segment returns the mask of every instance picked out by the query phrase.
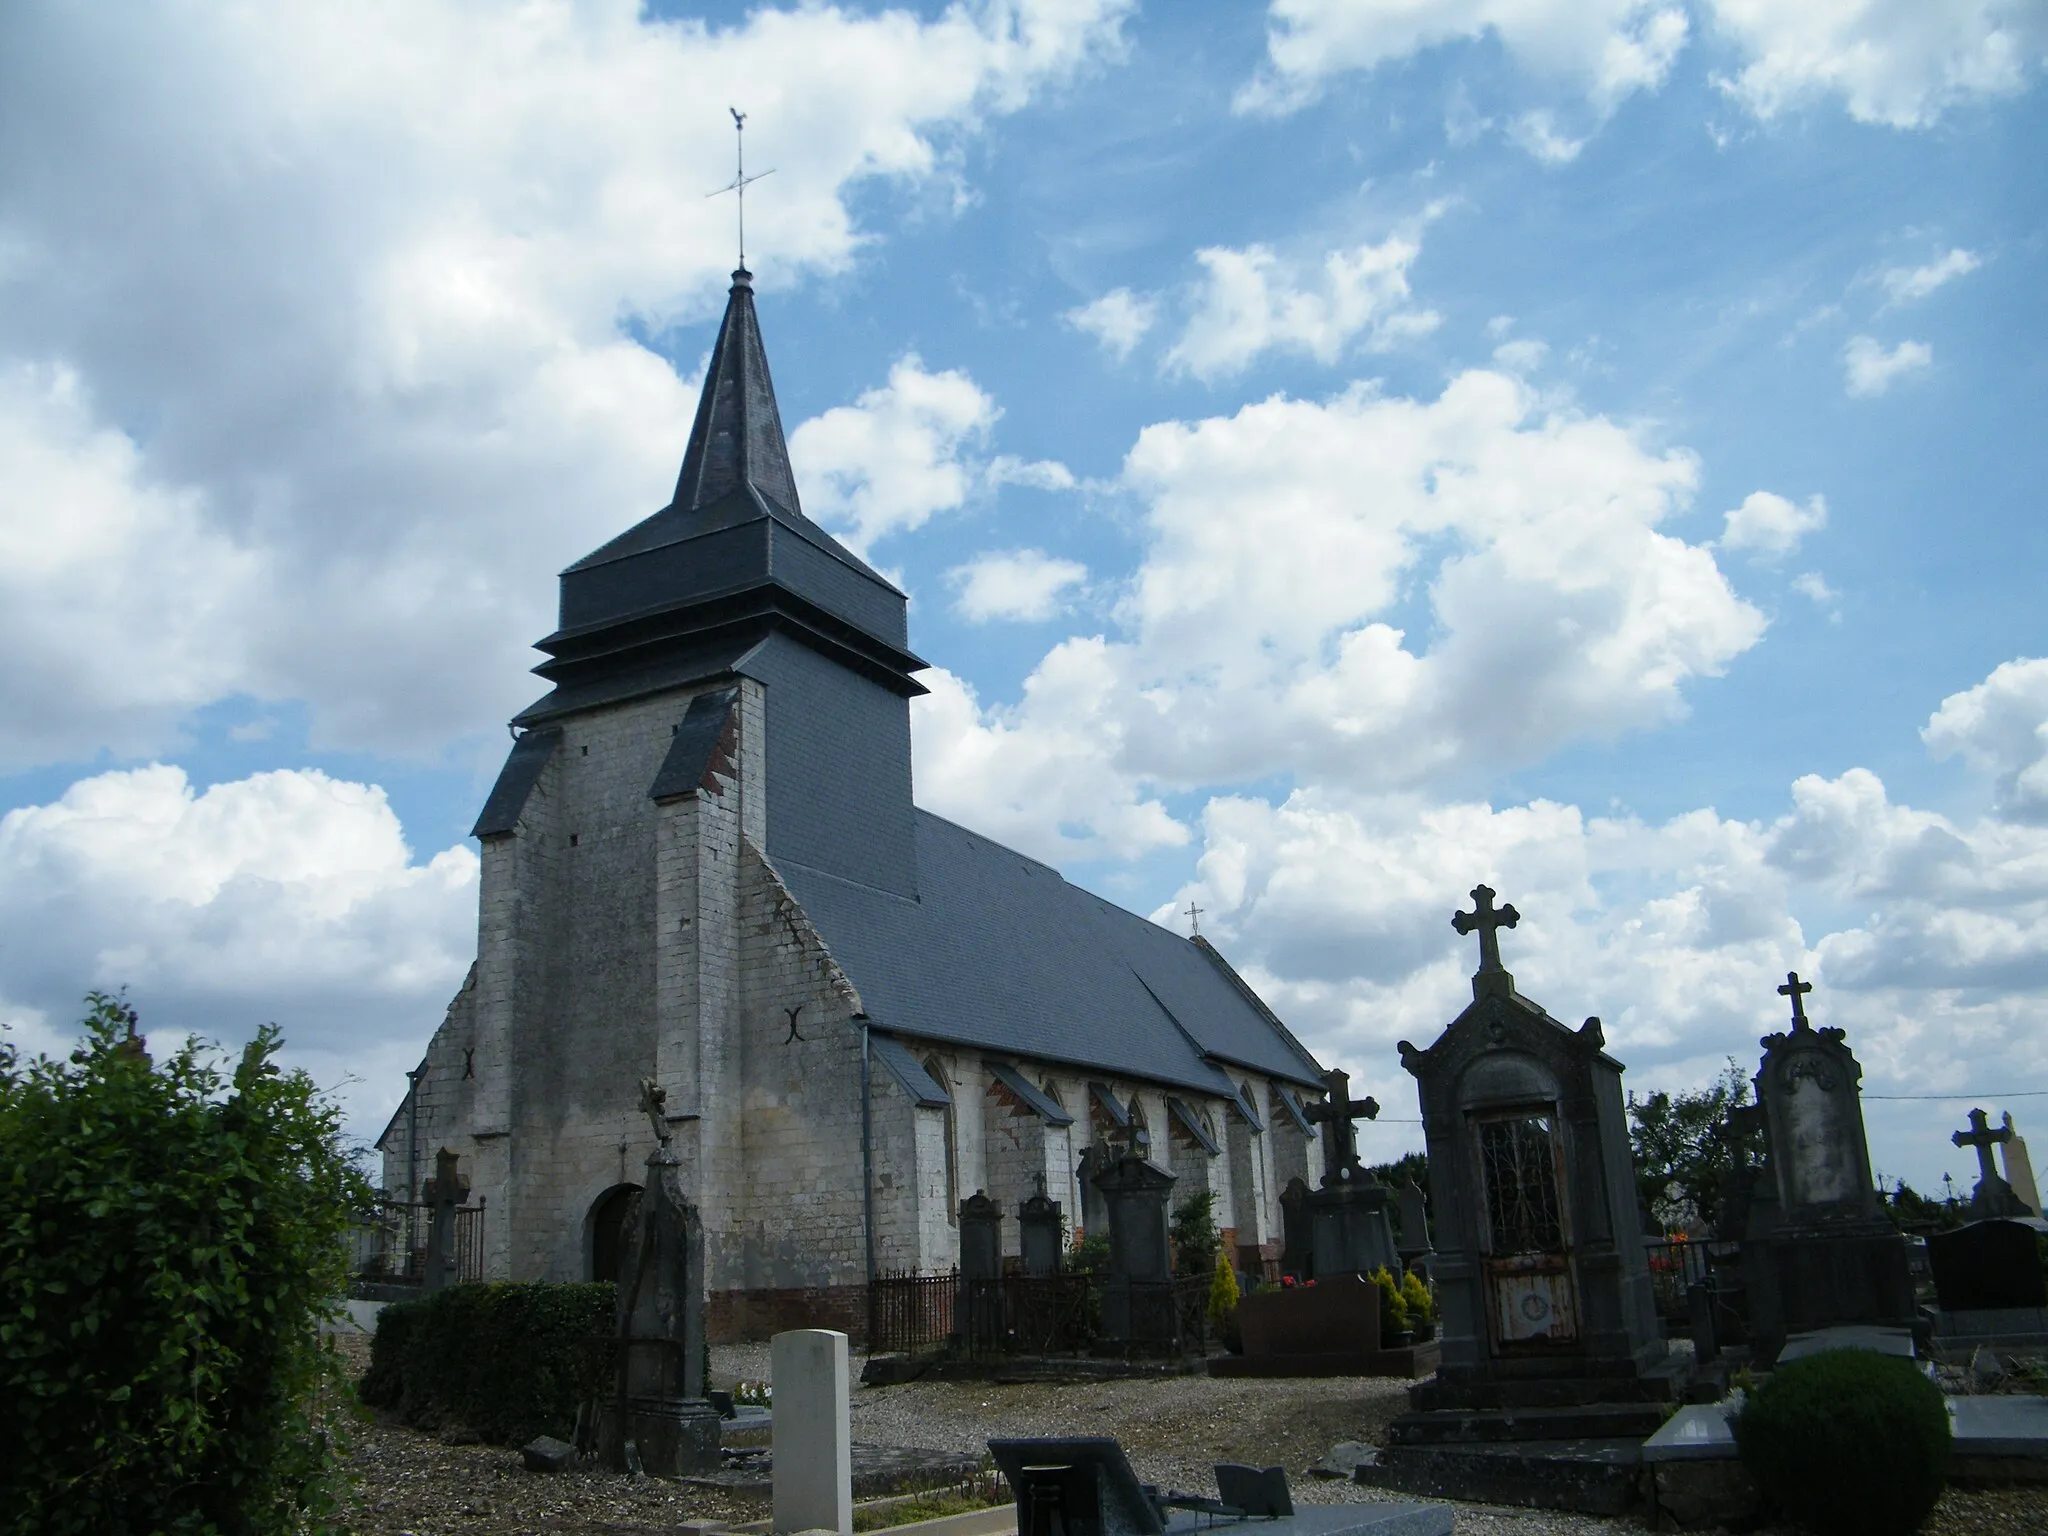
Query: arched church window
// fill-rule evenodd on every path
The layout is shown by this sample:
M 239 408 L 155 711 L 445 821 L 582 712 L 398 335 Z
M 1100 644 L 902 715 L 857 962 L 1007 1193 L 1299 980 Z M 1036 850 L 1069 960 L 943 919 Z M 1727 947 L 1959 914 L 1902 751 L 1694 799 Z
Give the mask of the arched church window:
M 947 1100 L 943 1113 L 944 1127 L 945 1207 L 949 1224 L 958 1224 L 959 1192 L 956 1109 L 955 1105 L 957 1096 L 954 1087 L 936 1057 L 930 1057 L 923 1063 L 925 1070 L 944 1092 Z

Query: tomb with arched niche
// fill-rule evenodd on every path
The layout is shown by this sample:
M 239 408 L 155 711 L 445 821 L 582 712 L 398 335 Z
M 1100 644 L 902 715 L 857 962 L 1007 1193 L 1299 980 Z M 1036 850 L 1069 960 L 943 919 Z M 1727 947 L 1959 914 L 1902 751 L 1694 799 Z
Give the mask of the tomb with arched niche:
M 1453 919 L 1460 933 L 1479 932 L 1482 942 L 1472 1001 L 1426 1050 L 1401 1041 L 1401 1061 L 1417 1082 L 1435 1221 L 1432 1273 L 1439 1301 L 1441 1361 L 1436 1377 L 1411 1389 L 1412 1411 L 1395 1420 L 1377 1464 L 1360 1479 L 1412 1491 L 1462 1477 L 1471 1497 L 1618 1512 L 1633 1499 L 1638 1443 L 1684 1393 L 1690 1370 L 1662 1338 L 1644 1248 L 1619 1062 L 1608 1054 L 1597 1018 L 1574 1030 L 1519 993 L 1500 961 L 1497 930 L 1519 921 L 1514 907 L 1492 908 L 1493 892 L 1482 885 L 1473 893 L 1476 911 Z M 1559 1459 L 1555 1442 L 1595 1443 L 1591 1437 L 1613 1437 L 1605 1449 Z M 1473 1440 L 1486 1441 L 1497 1481 L 1468 1466 Z

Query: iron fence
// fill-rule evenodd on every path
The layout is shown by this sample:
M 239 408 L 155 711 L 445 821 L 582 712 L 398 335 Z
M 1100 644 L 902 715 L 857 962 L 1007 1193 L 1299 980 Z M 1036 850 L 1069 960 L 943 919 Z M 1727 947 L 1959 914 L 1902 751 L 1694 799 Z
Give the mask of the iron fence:
M 354 1216 L 350 1232 L 351 1274 L 357 1281 L 391 1285 L 425 1285 L 434 1206 L 430 1203 L 382 1200 Z M 454 1280 L 462 1283 L 483 1279 L 483 1203 L 454 1209 Z
M 1685 1327 L 1689 1321 L 1689 1289 L 1695 1282 L 1713 1281 L 1716 1268 L 1732 1265 L 1740 1255 L 1739 1243 L 1677 1238 L 1645 1238 L 1644 1247 L 1658 1317 L 1670 1326 Z
M 1102 1277 L 1079 1270 L 1036 1276 L 1013 1275 L 965 1281 L 956 1270 L 928 1275 L 899 1273 L 879 1275 L 869 1288 L 869 1350 L 874 1353 L 913 1353 L 951 1348 L 974 1354 L 1065 1354 L 1085 1351 L 1101 1337 Z M 1132 1287 L 1134 1338 L 1195 1344 L 1205 1337 L 1206 1304 L 1210 1282 L 1205 1276 Z

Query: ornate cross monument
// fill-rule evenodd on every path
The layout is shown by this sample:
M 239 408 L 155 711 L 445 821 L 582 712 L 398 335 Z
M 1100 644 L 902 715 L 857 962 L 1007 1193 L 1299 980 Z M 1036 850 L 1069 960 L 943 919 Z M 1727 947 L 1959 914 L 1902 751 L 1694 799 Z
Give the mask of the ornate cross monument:
M 1679 1395 L 1683 1385 L 1667 1362 L 1645 1260 L 1618 1061 L 1607 1055 L 1597 1018 L 1574 1030 L 1516 991 L 1500 956 L 1499 930 L 1517 926 L 1521 914 L 1481 884 L 1472 890 L 1473 910 L 1452 916 L 1456 932 L 1480 937 L 1480 967 L 1472 978 L 1473 1000 L 1426 1050 L 1400 1042 L 1401 1063 L 1416 1079 L 1426 1141 L 1435 1225 L 1432 1270 L 1442 1307 L 1442 1362 L 1436 1381 L 1412 1393 L 1417 1410 L 1459 1412 L 1511 1405 L 1526 1379 L 1544 1376 L 1555 1401 L 1615 1401 Z
M 1349 1093 L 1349 1073 L 1333 1067 L 1322 1076 L 1328 1096 L 1326 1102 L 1311 1104 L 1306 1111 L 1306 1117 L 1312 1124 L 1327 1127 L 1321 1134 L 1324 1166 L 1323 1185 L 1329 1187 L 1359 1177 L 1361 1168 L 1357 1150 L 1356 1121 L 1376 1119 L 1380 1106 L 1374 1098 L 1352 1099 Z
M 1375 1118 L 1380 1108 L 1375 1098 L 1352 1099 L 1347 1072 L 1334 1068 L 1323 1075 L 1327 1098 L 1307 1108 L 1306 1117 L 1320 1128 L 1324 1170 L 1321 1187 L 1301 1197 L 1301 1211 L 1307 1228 L 1309 1273 L 1312 1278 L 1366 1272 L 1385 1266 L 1398 1276 L 1400 1262 L 1389 1213 L 1393 1192 L 1364 1175 L 1357 1151 L 1356 1121 Z
M 1970 1130 L 1953 1132 L 1951 1139 L 1956 1147 L 1974 1147 L 1979 1161 L 1980 1175 L 1970 1203 L 1971 1217 L 1976 1220 L 2034 1215 L 2011 1186 L 1995 1169 L 1992 1150 L 1994 1146 L 2005 1146 L 2014 1138 L 2009 1119 L 1998 1129 L 1990 1128 L 1986 1111 L 1974 1107 L 1969 1113 Z
M 1804 1004 L 1813 987 L 1794 972 L 1775 990 L 1791 1004 L 1790 1028 L 1761 1038 L 1764 1055 L 1754 1082 L 1766 1129 L 1766 1168 L 1750 1204 L 1743 1261 L 1754 1349 L 1761 1364 L 1774 1360 L 1788 1335 L 1844 1323 L 1912 1328 L 1916 1313 L 1904 1242 L 1885 1215 L 1874 1185 L 1860 1103 L 1860 1067 L 1838 1028 L 1813 1026 Z
M 600 1414 L 598 1433 L 601 1452 L 612 1467 L 672 1478 L 720 1466 L 720 1416 L 705 1397 L 704 1244 L 698 1210 L 686 1197 L 666 1115 L 665 1092 L 651 1077 L 641 1080 L 640 1107 L 648 1118 L 656 1143 L 648 1156 L 638 1222 L 631 1232 L 621 1268 L 616 1311 L 618 1350 L 613 1399 Z

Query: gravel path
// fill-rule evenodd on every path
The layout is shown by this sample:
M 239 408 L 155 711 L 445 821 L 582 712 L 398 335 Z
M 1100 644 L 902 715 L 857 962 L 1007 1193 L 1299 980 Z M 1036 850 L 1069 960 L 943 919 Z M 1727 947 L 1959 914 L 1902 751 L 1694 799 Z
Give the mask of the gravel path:
M 852 1436 L 861 1442 L 980 1453 L 991 1435 L 1115 1434 L 1142 1479 L 1193 1492 L 1213 1492 L 1211 1465 L 1220 1459 L 1284 1465 L 1300 1503 L 1375 1502 L 1392 1496 L 1348 1483 L 1308 1477 L 1305 1468 L 1340 1440 L 1379 1443 L 1387 1422 L 1405 1406 L 1405 1383 L 1385 1380 L 1215 1381 L 1200 1376 L 1065 1384 L 918 1383 L 853 1391 Z M 549 1478 L 525 1472 L 515 1450 L 452 1444 L 363 1413 L 350 1460 L 360 1488 L 351 1528 L 368 1536 L 667 1536 L 685 1519 L 750 1520 L 768 1513 L 761 1503 L 593 1470 Z M 1950 1490 L 1925 1530 L 1932 1536 L 2038 1536 L 2048 1529 L 2048 1489 Z M 1644 1529 L 1639 1520 L 1459 1504 L 1455 1516 L 1458 1536 L 1616 1536 Z M 766 1344 L 713 1348 L 714 1385 L 771 1377 Z M 365 1364 L 367 1339 L 343 1345 Z

